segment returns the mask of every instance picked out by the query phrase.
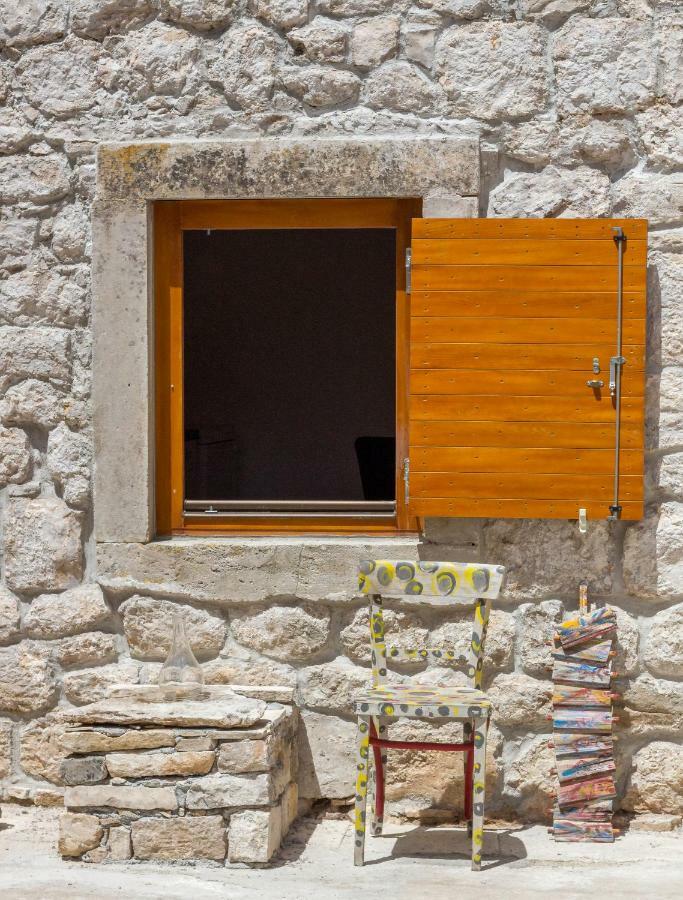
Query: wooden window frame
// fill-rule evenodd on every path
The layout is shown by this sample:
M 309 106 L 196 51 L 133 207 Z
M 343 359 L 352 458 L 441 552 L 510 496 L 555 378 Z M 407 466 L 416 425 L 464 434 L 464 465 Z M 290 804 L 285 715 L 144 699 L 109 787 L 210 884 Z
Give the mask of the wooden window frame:
M 409 300 L 406 290 L 405 251 L 411 244 L 411 220 L 422 215 L 422 200 L 417 198 L 337 199 L 192 200 L 158 201 L 153 203 L 155 377 L 155 532 L 158 537 L 178 535 L 272 534 L 353 534 L 386 535 L 418 532 L 420 521 L 408 515 L 403 478 L 403 461 L 408 455 L 409 363 Z M 183 349 L 183 229 L 267 229 L 272 228 L 392 228 L 396 229 L 396 513 L 384 517 L 319 515 L 293 516 L 288 514 L 247 517 L 236 514 L 186 515 L 184 508 Z

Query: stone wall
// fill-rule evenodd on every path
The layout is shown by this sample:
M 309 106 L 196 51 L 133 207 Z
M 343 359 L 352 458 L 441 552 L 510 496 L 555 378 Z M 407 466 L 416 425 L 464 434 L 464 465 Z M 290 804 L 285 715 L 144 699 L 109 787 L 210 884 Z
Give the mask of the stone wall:
M 449 134 L 481 139 L 483 167 L 481 214 L 493 216 L 646 216 L 650 221 L 646 519 L 636 524 L 593 523 L 584 538 L 572 522 L 431 521 L 418 544 L 394 544 L 394 550 L 432 558 L 476 558 L 509 566 L 508 587 L 491 624 L 487 682 L 498 709 L 491 738 L 490 809 L 514 818 L 542 819 L 552 793 L 545 713 L 549 702 L 546 640 L 565 609 L 574 609 L 579 578 L 619 610 L 625 706 L 619 728 L 619 784 L 625 809 L 683 812 L 683 404 L 683 262 L 683 136 L 681 126 L 683 17 L 677 0 L 392 0 L 29 0 L 0 3 L 0 494 L 4 554 L 0 606 L 0 771 L 4 796 L 60 803 L 60 748 L 51 710 L 100 698 L 109 684 L 153 681 L 163 653 L 171 607 L 183 606 L 209 682 L 294 683 L 302 710 L 301 795 L 340 798 L 350 795 L 353 744 L 349 697 L 369 676 L 362 606 L 347 591 L 362 542 L 205 542 L 199 556 L 183 543 L 93 546 L 90 484 L 93 450 L 90 396 L 90 207 L 95 193 L 95 148 L 101 141 L 175 137 L 251 137 L 284 135 Z M 450 809 L 460 803 L 461 761 L 418 757 L 410 770 L 402 753 L 391 759 L 389 799 L 405 815 Z M 460 646 L 469 631 L 461 616 L 395 612 L 390 621 L 416 639 L 429 633 Z M 416 673 L 427 683 L 458 681 L 448 668 Z

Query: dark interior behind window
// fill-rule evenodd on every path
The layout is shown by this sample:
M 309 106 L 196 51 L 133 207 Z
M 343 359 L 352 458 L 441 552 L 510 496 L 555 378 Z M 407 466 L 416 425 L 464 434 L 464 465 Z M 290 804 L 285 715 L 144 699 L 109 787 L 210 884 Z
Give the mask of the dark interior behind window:
M 281 229 L 188 231 L 183 232 L 185 492 L 187 500 L 274 501 L 356 501 L 395 500 L 395 231 L 391 229 Z

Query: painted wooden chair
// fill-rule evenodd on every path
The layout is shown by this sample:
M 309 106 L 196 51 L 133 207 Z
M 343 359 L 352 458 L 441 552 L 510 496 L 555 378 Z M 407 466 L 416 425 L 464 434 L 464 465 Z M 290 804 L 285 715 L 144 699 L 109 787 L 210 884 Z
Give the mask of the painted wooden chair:
M 483 836 L 486 742 L 492 703 L 481 689 L 483 656 L 491 602 L 499 594 L 505 571 L 502 566 L 420 561 L 362 560 L 359 570 L 359 592 L 369 596 L 373 687 L 355 699 L 355 708 L 358 719 L 354 864 L 363 866 L 366 825 L 366 804 L 372 752 L 375 785 L 371 831 L 378 836 L 383 830 L 386 751 L 390 749 L 434 750 L 464 753 L 465 769 L 464 808 L 472 845 L 472 869 L 480 870 Z M 459 661 L 459 655 L 451 650 L 422 647 L 407 650 L 385 645 L 382 599 L 395 596 L 406 601 L 424 601 L 434 605 L 448 605 L 458 602 L 474 601 L 474 624 L 471 644 L 465 660 L 469 687 L 437 688 L 387 683 L 387 658 L 396 662 L 447 660 Z M 463 742 L 453 743 L 393 741 L 386 738 L 387 724 L 402 717 L 463 721 Z

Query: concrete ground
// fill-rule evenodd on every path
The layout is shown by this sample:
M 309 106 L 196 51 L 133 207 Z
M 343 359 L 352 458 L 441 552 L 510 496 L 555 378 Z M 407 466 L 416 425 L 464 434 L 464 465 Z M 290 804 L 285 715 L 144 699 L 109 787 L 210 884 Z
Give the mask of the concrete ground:
M 623 898 L 682 898 L 683 894 L 683 841 L 679 834 L 628 833 L 612 845 L 553 843 L 543 827 L 487 832 L 483 870 L 479 873 L 470 872 L 466 837 L 461 830 L 388 827 L 389 836 L 367 840 L 367 865 L 360 870 L 352 866 L 353 836 L 349 821 L 308 818 L 298 821 L 274 865 L 268 869 L 144 864 L 93 865 L 63 862 L 55 853 L 58 810 L 3 805 L 0 823 L 0 896 L 5 900 L 60 900 L 140 898 L 152 900 L 242 900 L 247 897 L 262 900 L 340 900 L 364 898 L 419 900 L 423 898 L 522 898 L 554 895 L 557 900 L 593 897 L 615 900 Z

